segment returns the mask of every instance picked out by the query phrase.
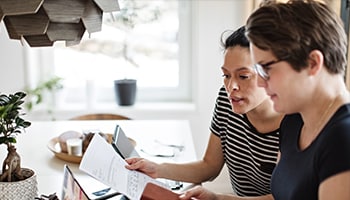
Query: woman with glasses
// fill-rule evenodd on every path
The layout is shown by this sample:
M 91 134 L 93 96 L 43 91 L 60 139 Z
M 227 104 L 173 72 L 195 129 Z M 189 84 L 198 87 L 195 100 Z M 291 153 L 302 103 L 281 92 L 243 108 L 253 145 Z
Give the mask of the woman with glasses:
M 275 110 L 286 115 L 281 124 L 280 133 L 280 159 L 272 175 L 271 186 L 272 196 L 276 200 L 350 200 L 350 100 L 348 91 L 344 82 L 344 74 L 347 63 L 347 38 L 341 21 L 337 14 L 326 5 L 318 1 L 308 0 L 310 1 L 294 0 L 287 3 L 271 3 L 257 9 L 248 19 L 246 34 L 251 43 L 251 52 L 255 68 L 259 75 L 258 85 L 264 88 L 272 101 Z M 202 188 L 198 187 L 183 195 L 183 199 L 188 199 L 192 196 L 198 199 L 231 199 L 227 196 L 216 195 Z
M 128 169 L 137 170 L 141 171 L 155 178 L 164 178 L 187 182 L 198 183 L 212 180 L 217 177 L 225 164 L 227 165 L 233 190 L 238 196 L 247 197 L 266 195 L 270 195 L 270 182 L 271 174 L 276 164 L 277 160 L 279 140 L 279 126 L 283 116 L 274 111 L 272 102 L 266 94 L 263 88 L 257 87 L 257 80 L 258 76 L 253 67 L 249 50 L 249 43 L 244 34 L 246 29 L 242 27 L 230 35 L 222 44 L 224 51 L 224 62 L 221 68 L 223 75 L 224 86 L 220 90 L 218 95 L 210 129 L 211 132 L 209 142 L 203 159 L 195 162 L 183 164 L 175 164 L 167 163 L 157 164 L 144 159 L 136 158 L 126 159 L 129 164 Z

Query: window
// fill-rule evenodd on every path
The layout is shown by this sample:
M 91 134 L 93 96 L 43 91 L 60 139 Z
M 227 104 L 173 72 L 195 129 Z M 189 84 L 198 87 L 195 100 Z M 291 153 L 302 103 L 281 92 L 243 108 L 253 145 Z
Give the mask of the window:
M 178 1 L 156 0 L 151 1 L 135 0 L 136 4 L 144 7 L 146 13 L 159 12 L 157 20 L 149 19 L 147 23 L 136 24 L 133 29 L 125 30 L 114 24 L 118 23 L 115 19 L 117 13 L 103 13 L 103 20 L 102 31 L 85 35 L 79 45 L 67 47 L 62 43 L 56 43 L 53 48 L 42 52 L 41 57 L 42 69 L 48 66 L 53 66 L 50 73 L 64 79 L 65 103 L 85 103 L 87 98 L 98 103 L 115 102 L 114 87 L 113 83 L 115 79 L 130 78 L 136 78 L 138 87 L 137 102 L 154 101 L 191 101 L 191 79 L 190 54 L 191 50 L 190 35 L 190 1 Z M 126 5 L 124 1 L 118 0 L 122 10 Z M 142 11 L 135 11 L 143 20 L 148 16 L 142 16 Z M 127 59 L 123 58 L 123 53 L 127 54 Z

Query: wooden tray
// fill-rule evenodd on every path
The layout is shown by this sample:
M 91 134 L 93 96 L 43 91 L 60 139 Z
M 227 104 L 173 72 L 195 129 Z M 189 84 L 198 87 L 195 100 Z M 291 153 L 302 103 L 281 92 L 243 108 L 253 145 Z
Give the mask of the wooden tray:
M 54 137 L 48 142 L 47 146 L 49 149 L 49 150 L 53 152 L 56 157 L 60 159 L 68 162 L 75 163 L 79 164 L 81 162 L 82 158 L 82 156 L 69 155 L 68 153 L 62 152 L 60 147 L 58 137 Z M 108 142 L 111 143 L 112 141 L 112 134 L 107 134 L 108 138 Z M 136 145 L 136 141 L 131 138 L 128 138 L 135 147 Z
M 50 140 L 47 145 L 50 151 L 51 150 L 53 152 L 56 157 L 60 159 L 68 162 L 75 163 L 79 164 L 81 162 L 82 156 L 78 156 L 70 155 L 67 153 L 61 152 L 61 149 L 59 143 L 58 137 L 55 137 Z

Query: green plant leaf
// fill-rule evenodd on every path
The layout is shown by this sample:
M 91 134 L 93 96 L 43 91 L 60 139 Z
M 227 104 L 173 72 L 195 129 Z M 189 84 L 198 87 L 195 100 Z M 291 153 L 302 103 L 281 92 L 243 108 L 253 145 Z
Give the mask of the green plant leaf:
M 28 99 L 25 103 L 25 108 L 29 111 L 31 111 L 34 107 L 35 106 L 41 104 L 43 101 L 43 95 L 46 91 L 51 92 L 55 92 L 62 89 L 63 87 L 63 83 L 62 85 L 63 78 L 55 76 L 48 80 L 40 83 L 34 88 L 32 89 L 26 88 L 25 90 L 28 95 Z
M 26 93 L 22 92 L 15 92 L 17 93 L 7 95 L 3 94 L 0 94 L 0 136 L 1 134 L 0 140 L 0 144 L 5 144 L 16 143 L 16 138 L 17 134 L 22 133 L 25 129 L 31 125 L 31 122 L 25 120 L 20 116 L 25 114 L 20 112 L 22 108 L 24 101 L 24 97 L 26 97 Z

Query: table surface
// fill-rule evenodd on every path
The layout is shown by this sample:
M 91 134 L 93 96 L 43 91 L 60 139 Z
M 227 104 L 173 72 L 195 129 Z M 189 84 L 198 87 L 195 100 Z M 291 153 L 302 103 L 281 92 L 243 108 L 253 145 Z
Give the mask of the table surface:
M 83 172 L 79 170 L 79 164 L 70 163 L 59 159 L 48 149 L 47 145 L 50 139 L 58 136 L 65 131 L 72 130 L 80 132 L 88 130 L 99 130 L 104 133 L 109 133 L 113 134 L 118 123 L 127 136 L 135 140 L 137 149 L 139 149 L 143 146 L 148 146 L 156 141 L 167 144 L 184 145 L 184 150 L 176 152 L 175 157 L 168 158 L 151 156 L 140 152 L 141 156 L 156 162 L 174 162 L 179 163 L 197 160 L 192 137 L 190 129 L 189 122 L 185 120 L 95 120 L 92 121 L 33 121 L 31 126 L 23 133 L 17 136 L 17 140 L 16 148 L 21 157 L 21 161 L 22 167 L 33 169 L 37 176 L 39 194 L 50 194 L 55 193 L 60 196 L 63 182 L 63 168 L 66 163 L 76 175 L 81 177 L 88 176 Z M 3 160 L 7 153 L 5 145 L 0 145 L 0 159 Z

